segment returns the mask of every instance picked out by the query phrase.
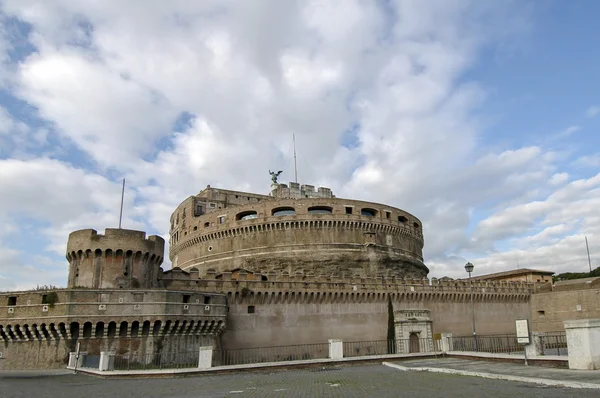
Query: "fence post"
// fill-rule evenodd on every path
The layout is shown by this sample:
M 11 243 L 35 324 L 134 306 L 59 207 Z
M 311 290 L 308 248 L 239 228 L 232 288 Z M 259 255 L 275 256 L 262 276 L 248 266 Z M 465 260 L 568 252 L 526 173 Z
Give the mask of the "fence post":
M 568 355 L 568 359 L 569 369 L 573 369 L 596 370 L 600 369 L 600 319 L 582 319 L 580 320 L 568 320 L 563 322 L 566 332 Z
M 99 370 L 102 371 L 110 371 L 114 370 L 114 363 L 115 353 L 113 352 L 109 352 L 103 351 L 100 353 Z
M 69 352 L 69 357 L 68 364 L 67 368 L 72 369 L 73 369 L 76 367 L 77 357 L 77 352 Z
M 342 340 L 334 339 L 330 339 L 328 340 L 329 344 L 329 358 L 334 359 L 342 359 L 343 357 L 343 342 Z
M 211 368 L 212 366 L 213 347 L 211 346 L 203 346 L 199 347 L 199 355 L 198 368 L 200 369 L 204 369 Z
M 452 333 L 442 333 L 441 336 L 441 351 L 445 353 L 448 352 L 453 351 Z
M 543 339 L 544 333 L 538 332 L 531 332 L 531 340 L 529 344 L 525 345 L 525 350 L 528 357 L 533 357 L 543 355 Z

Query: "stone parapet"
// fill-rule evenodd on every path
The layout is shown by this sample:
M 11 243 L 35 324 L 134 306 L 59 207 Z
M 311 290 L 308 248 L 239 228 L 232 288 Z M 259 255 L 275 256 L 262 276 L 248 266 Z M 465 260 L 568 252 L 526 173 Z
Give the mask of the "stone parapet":
M 191 289 L 198 291 L 212 291 L 226 294 L 230 304 L 248 303 L 253 304 L 299 303 L 350 302 L 384 302 L 390 297 L 394 300 L 421 301 L 438 301 L 469 302 L 472 294 L 475 302 L 529 302 L 534 286 L 528 283 L 481 282 L 471 285 L 466 281 L 456 281 L 441 284 L 424 279 L 380 278 L 366 278 L 335 276 L 290 275 L 286 273 L 250 274 L 241 272 L 233 279 L 231 273 L 224 273 L 217 275 L 210 273 L 211 279 L 205 278 L 191 279 L 191 276 L 197 277 L 197 273 L 188 273 L 178 269 L 170 271 L 162 282 L 166 288 Z M 252 274 L 252 279 L 247 278 Z
M 41 304 L 44 296 L 48 296 L 49 292 L 14 292 L 0 294 L 0 303 L 15 304 L 0 306 L 0 340 L 11 341 L 75 339 L 80 337 L 93 338 L 109 338 L 138 335 L 169 333 L 182 333 L 182 330 L 169 330 L 170 325 L 187 325 L 187 333 L 219 333 L 225 326 L 227 308 L 225 295 L 172 290 L 123 290 L 87 289 L 81 290 L 64 289 L 50 291 L 56 295 L 51 304 Z
M 534 291 L 536 284 L 523 282 L 483 281 L 471 283 L 467 280 L 440 281 L 434 278 L 403 278 L 392 275 L 372 277 L 353 276 L 344 274 L 340 275 L 323 275 L 305 274 L 298 272 L 292 275 L 287 272 L 269 272 L 265 274 L 241 270 L 235 273 L 229 272 L 223 272 L 218 274 L 213 270 L 208 270 L 204 277 L 200 277 L 199 273 L 194 271 L 188 272 L 176 268 L 160 276 L 166 288 L 174 287 L 195 286 L 214 287 L 216 292 L 241 286 L 269 289 L 276 286 L 280 289 L 290 291 L 319 291 L 384 292 L 389 291 L 469 294 L 473 293 L 475 296 L 495 293 L 531 295 Z

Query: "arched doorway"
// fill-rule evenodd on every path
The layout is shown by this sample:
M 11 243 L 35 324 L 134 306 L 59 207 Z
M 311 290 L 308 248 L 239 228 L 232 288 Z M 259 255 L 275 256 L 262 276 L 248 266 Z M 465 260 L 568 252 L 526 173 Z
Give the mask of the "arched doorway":
M 409 353 L 416 353 L 420 352 L 419 341 L 419 337 L 417 333 L 413 332 L 409 334 Z

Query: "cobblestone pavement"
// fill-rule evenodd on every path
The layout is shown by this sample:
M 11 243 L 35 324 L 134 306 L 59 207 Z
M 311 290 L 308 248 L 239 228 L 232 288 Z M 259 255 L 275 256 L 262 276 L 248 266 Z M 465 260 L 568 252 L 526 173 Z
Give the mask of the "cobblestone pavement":
M 405 372 L 380 365 L 319 368 L 270 372 L 217 375 L 170 379 L 100 379 L 78 374 L 54 376 L 0 376 L 0 397 L 6 398 L 57 397 L 69 398 L 91 397 L 99 398 L 110 397 L 180 398 L 197 397 L 367 397 L 371 398 L 388 397 L 470 397 L 480 396 L 496 398 L 535 397 L 545 398 L 562 397 L 598 397 L 598 391 L 591 390 L 541 387 L 537 385 L 424 372 Z

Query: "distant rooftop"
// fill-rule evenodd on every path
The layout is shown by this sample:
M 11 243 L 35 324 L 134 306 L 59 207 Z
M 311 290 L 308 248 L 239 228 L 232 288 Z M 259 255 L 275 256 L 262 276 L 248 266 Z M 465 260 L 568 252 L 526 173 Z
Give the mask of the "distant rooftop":
M 506 278 L 507 277 L 523 275 L 532 274 L 545 275 L 550 276 L 555 273 L 551 271 L 538 270 L 525 268 L 518 269 L 500 272 L 496 273 L 486 274 L 478 276 L 472 278 L 473 280 L 494 279 Z
M 577 285 L 580 284 L 582 285 L 588 283 L 593 283 L 598 280 L 600 280 L 600 277 L 591 277 L 587 278 L 583 278 L 557 281 L 553 284 L 556 286 Z

